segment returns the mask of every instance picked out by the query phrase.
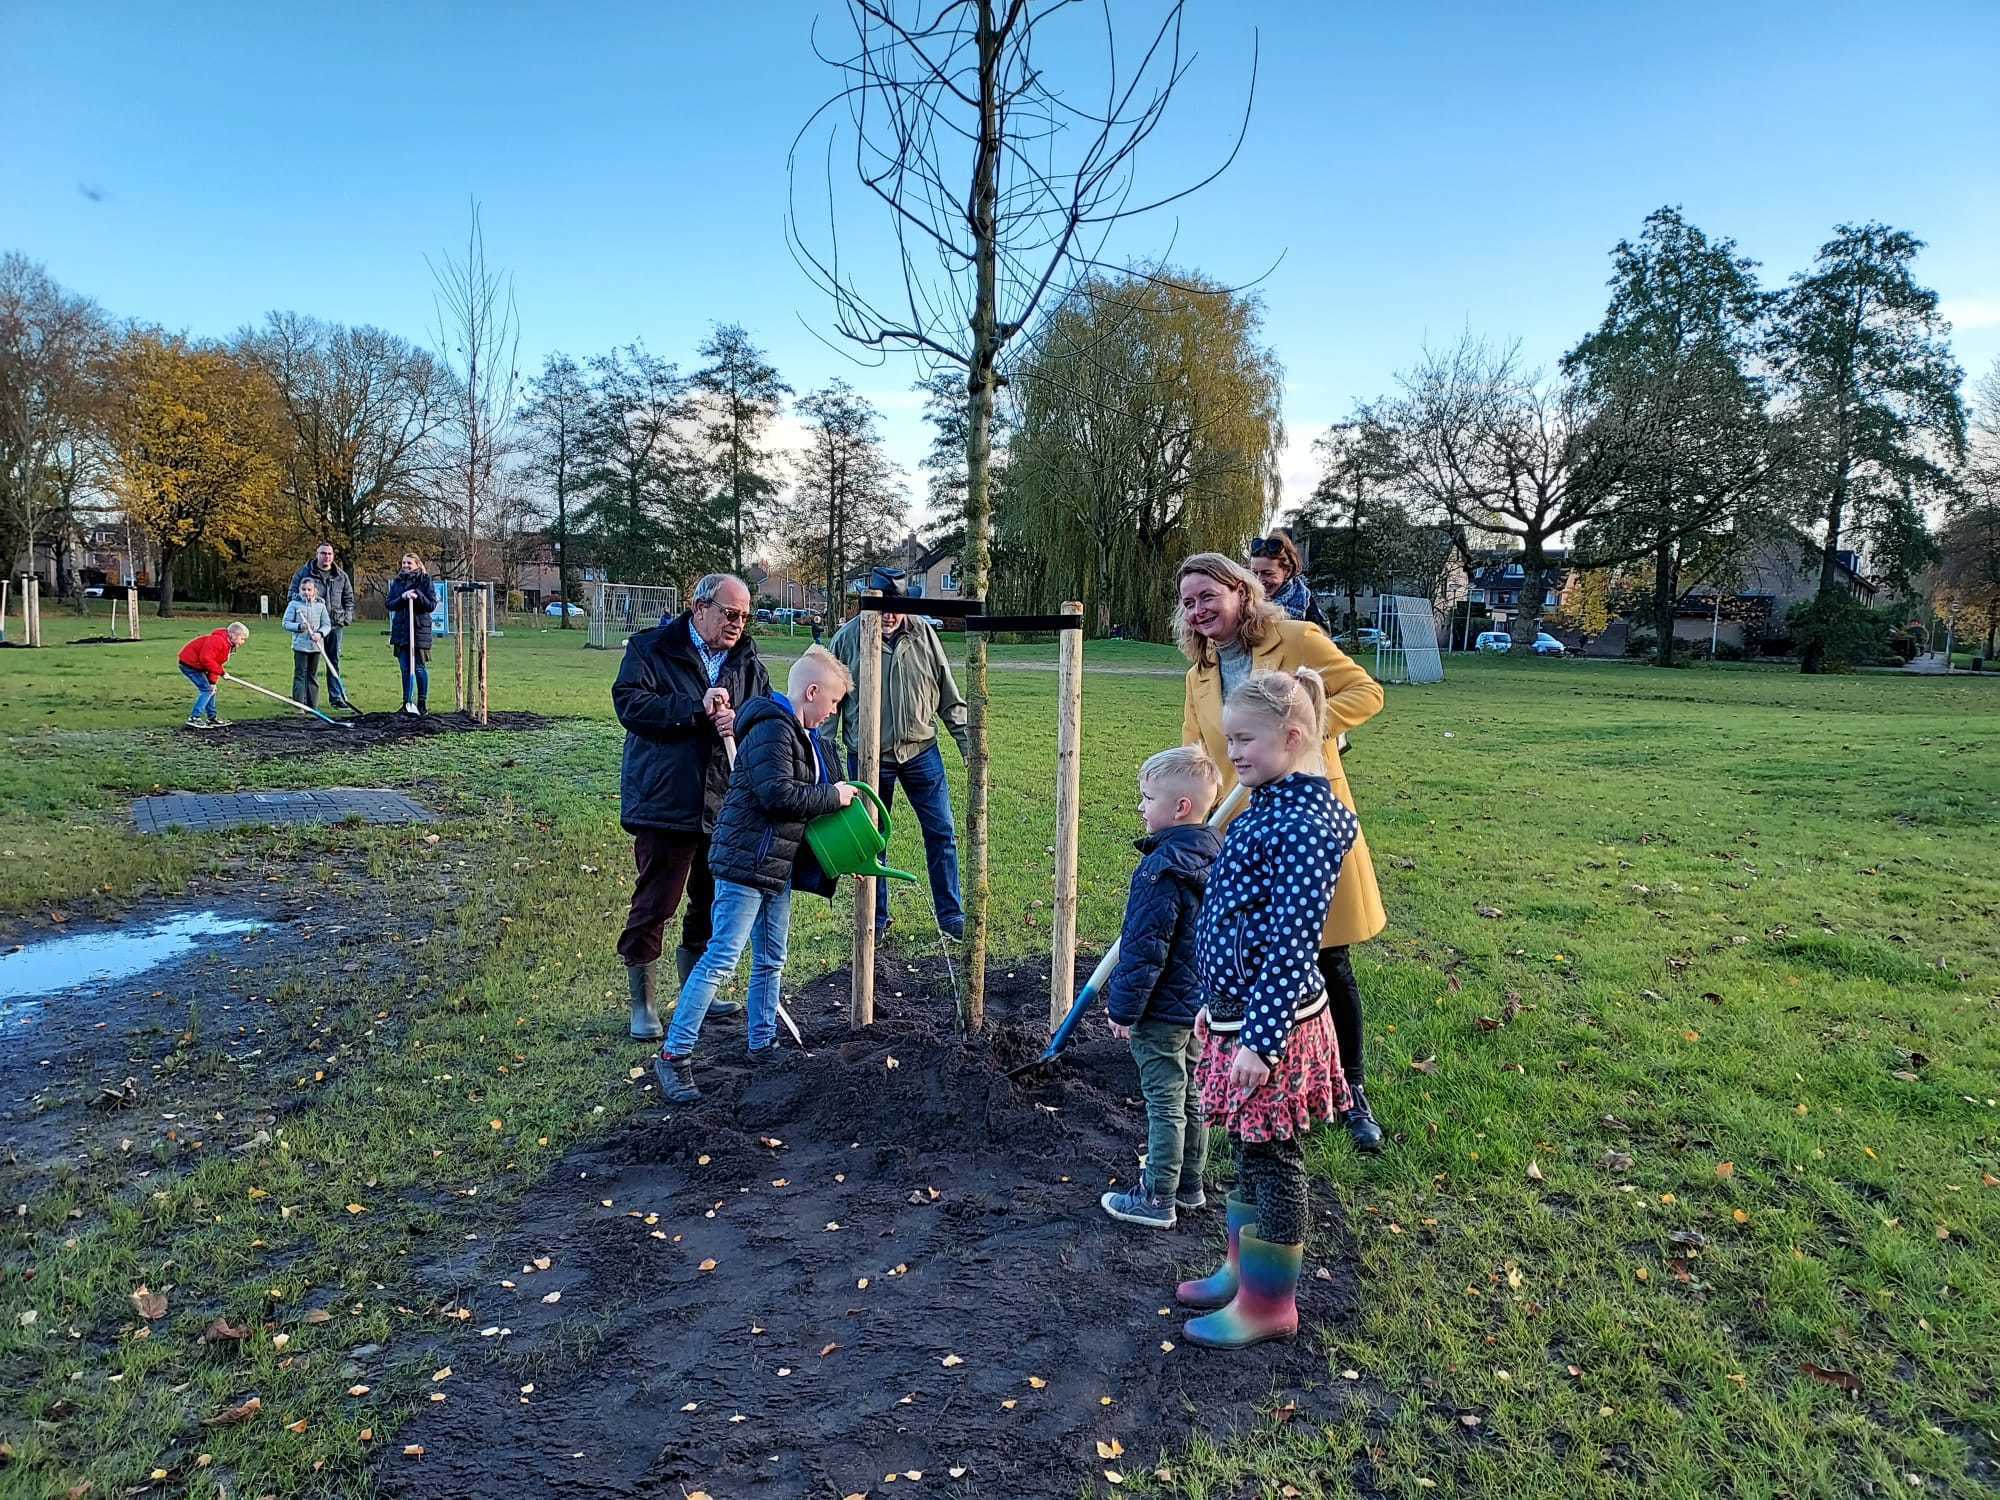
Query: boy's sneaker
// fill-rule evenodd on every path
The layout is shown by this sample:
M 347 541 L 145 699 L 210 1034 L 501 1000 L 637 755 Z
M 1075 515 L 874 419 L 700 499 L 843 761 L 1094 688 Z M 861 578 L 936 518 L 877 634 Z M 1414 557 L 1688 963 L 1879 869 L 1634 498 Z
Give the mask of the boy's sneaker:
M 207 727 L 212 728 L 221 728 L 228 727 L 228 722 L 215 715 L 209 715 L 206 720 Z
M 204 730 L 212 726 L 200 716 L 191 715 L 186 721 L 186 727 L 199 730 Z
M 684 1104 L 696 1102 L 702 1097 L 692 1078 L 691 1058 L 673 1057 L 663 1053 L 655 1055 L 654 1064 L 655 1075 L 665 1103 Z
M 1174 1202 L 1177 1210 L 1181 1212 L 1191 1212 L 1205 1209 L 1207 1201 L 1203 1187 L 1198 1183 L 1193 1186 L 1177 1191 Z
M 1157 1229 L 1172 1229 L 1177 1222 L 1174 1202 L 1152 1195 L 1141 1185 L 1124 1192 L 1107 1192 L 1100 1197 L 1101 1206 L 1108 1215 L 1121 1222 Z

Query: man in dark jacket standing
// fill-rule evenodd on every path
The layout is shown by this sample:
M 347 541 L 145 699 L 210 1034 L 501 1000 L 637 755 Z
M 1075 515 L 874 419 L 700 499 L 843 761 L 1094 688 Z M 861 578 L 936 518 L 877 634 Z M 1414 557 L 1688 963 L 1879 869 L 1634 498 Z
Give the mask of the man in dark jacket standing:
M 301 583 L 308 579 L 314 581 L 318 598 L 325 607 L 331 623 L 322 640 L 322 650 L 328 670 L 332 707 L 353 708 L 346 698 L 341 671 L 341 631 L 354 621 L 356 609 L 355 593 L 349 575 L 336 563 L 335 550 L 330 542 L 322 542 L 311 559 L 294 574 L 289 590 L 290 598 L 299 599 Z
M 1143 858 L 1132 877 L 1116 963 L 1104 994 L 1114 1034 L 1129 1039 L 1148 1111 L 1148 1154 L 1140 1182 L 1130 1190 L 1103 1193 L 1100 1206 L 1116 1220 L 1151 1228 L 1173 1228 L 1178 1210 L 1203 1208 L 1208 1132 L 1192 1070 L 1198 1055 L 1193 1026 L 1204 1000 L 1195 965 L 1195 928 L 1210 869 L 1221 847 L 1216 833 L 1203 825 L 1219 789 L 1219 772 L 1201 746 L 1186 746 L 1157 753 L 1140 772 L 1140 814 L 1147 833 L 1137 844 Z
M 769 696 L 771 685 L 748 632 L 752 599 L 744 581 L 728 574 L 710 574 L 698 581 L 690 609 L 630 638 L 613 691 L 615 713 L 627 732 L 621 770 L 621 825 L 634 836 L 637 877 L 628 919 L 616 948 L 628 971 L 632 1037 L 657 1040 L 664 1034 L 656 1003 L 655 965 L 662 951 L 665 924 L 687 898 L 675 968 L 683 985 L 710 940 L 714 886 L 709 864 L 710 836 L 730 778 L 728 749 L 737 711 L 751 699 Z M 733 1001 L 715 1013 L 738 1009 Z

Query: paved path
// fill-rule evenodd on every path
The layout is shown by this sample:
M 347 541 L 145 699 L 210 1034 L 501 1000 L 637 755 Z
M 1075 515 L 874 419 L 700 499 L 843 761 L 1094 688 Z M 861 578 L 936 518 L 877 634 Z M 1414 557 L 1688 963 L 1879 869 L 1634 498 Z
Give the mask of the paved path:
M 356 820 L 373 823 L 434 822 L 434 815 L 400 792 L 383 789 L 338 788 L 325 790 L 274 791 L 221 794 L 172 793 L 138 799 L 133 805 L 133 820 L 141 832 L 163 832 L 174 829 L 205 830 L 251 825 L 301 825 Z

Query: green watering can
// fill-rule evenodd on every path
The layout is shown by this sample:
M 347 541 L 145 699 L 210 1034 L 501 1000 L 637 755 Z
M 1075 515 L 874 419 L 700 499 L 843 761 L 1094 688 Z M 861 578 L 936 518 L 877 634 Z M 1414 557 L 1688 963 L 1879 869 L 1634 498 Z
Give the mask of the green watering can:
M 847 875 L 915 881 L 914 874 L 882 865 L 880 857 L 888 846 L 892 831 L 890 815 L 872 787 L 850 780 L 857 797 L 845 807 L 812 820 L 806 827 L 807 842 L 825 873 L 832 878 Z

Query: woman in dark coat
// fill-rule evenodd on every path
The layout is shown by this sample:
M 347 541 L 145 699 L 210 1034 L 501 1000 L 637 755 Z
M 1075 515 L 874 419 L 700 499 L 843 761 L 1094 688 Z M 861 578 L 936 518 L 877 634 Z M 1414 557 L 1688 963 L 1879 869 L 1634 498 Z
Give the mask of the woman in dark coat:
M 1304 565 L 1302 554 L 1289 534 L 1281 530 L 1251 540 L 1248 568 L 1264 587 L 1267 598 L 1280 607 L 1292 618 L 1316 625 L 1330 637 L 1334 634 L 1325 615 L 1303 577 Z
M 388 587 L 386 600 L 390 621 L 390 645 L 400 664 L 403 688 L 403 713 L 415 715 L 427 712 L 428 671 L 427 666 L 432 647 L 432 617 L 438 601 L 436 587 L 415 552 L 403 554 L 399 573 Z

